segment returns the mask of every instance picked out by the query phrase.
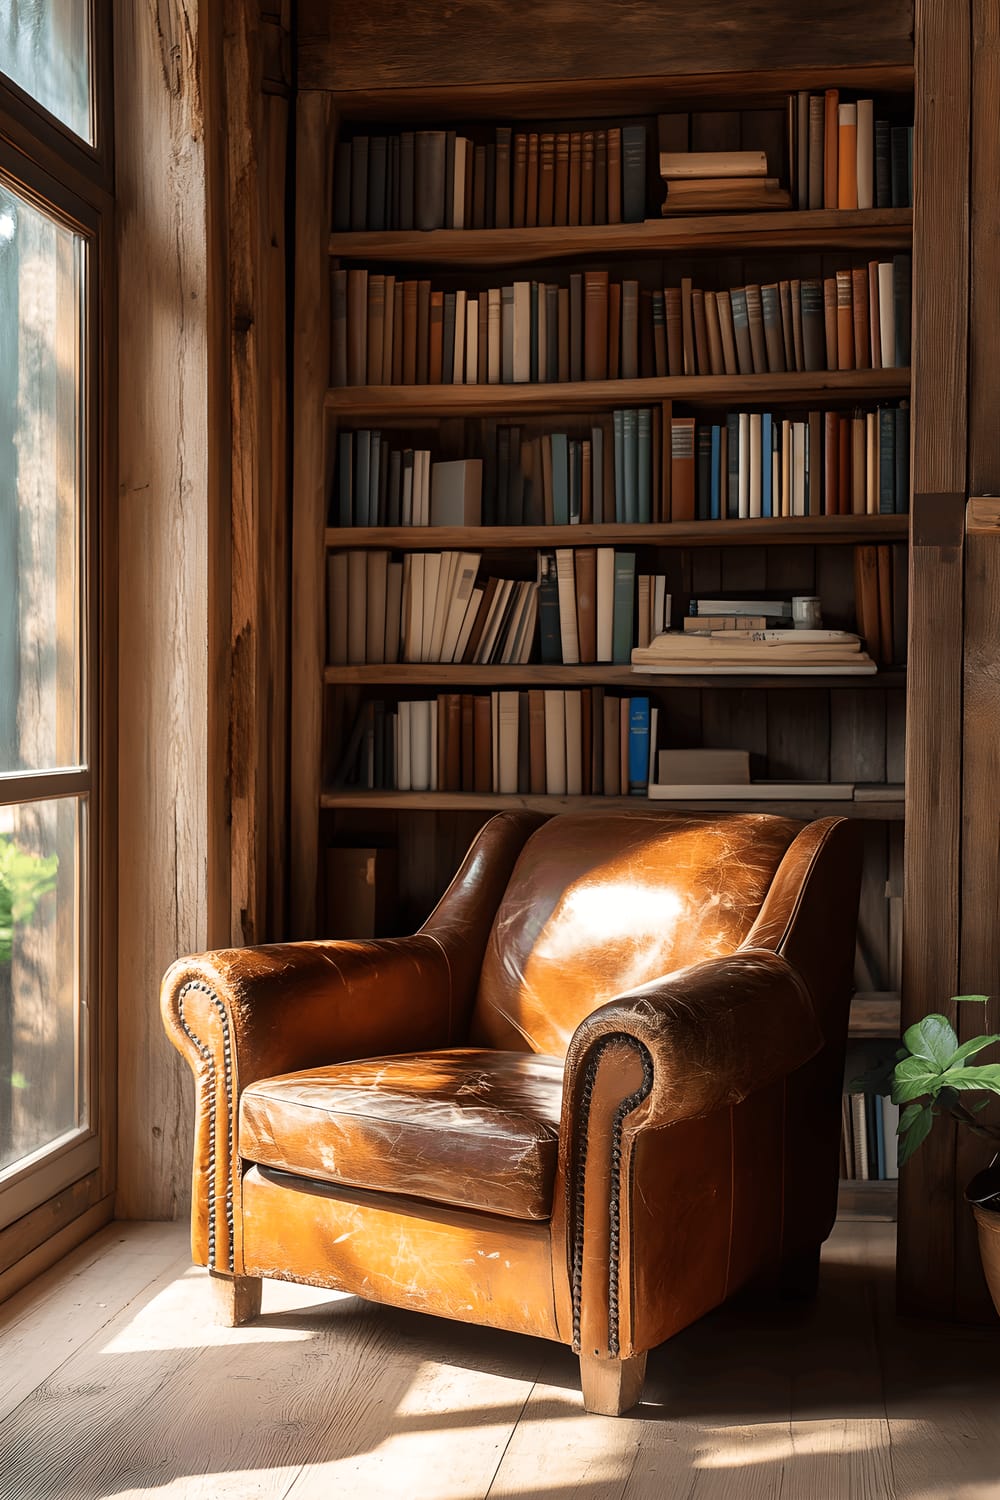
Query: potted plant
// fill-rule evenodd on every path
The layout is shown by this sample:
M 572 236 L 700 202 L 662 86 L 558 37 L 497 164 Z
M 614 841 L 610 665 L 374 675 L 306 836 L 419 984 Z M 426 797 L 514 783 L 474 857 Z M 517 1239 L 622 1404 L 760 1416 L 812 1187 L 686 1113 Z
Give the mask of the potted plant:
M 995 1143 L 996 1153 L 990 1165 L 975 1175 L 965 1190 L 975 1215 L 984 1272 L 996 1310 L 1000 1313 L 1000 1123 L 989 1123 L 979 1117 L 992 1095 L 1000 1094 L 1000 1062 L 973 1064 L 970 1060 L 1000 1040 L 1000 1034 L 983 1034 L 961 1044 L 951 1024 L 944 1015 L 930 1014 L 908 1028 L 891 1064 L 862 1082 L 864 1086 L 891 1095 L 892 1101 L 901 1107 L 898 1128 L 898 1162 L 903 1165 L 927 1138 L 937 1117 L 946 1115 L 977 1136 Z M 954 996 L 956 1002 L 985 1004 L 989 997 L 984 995 Z

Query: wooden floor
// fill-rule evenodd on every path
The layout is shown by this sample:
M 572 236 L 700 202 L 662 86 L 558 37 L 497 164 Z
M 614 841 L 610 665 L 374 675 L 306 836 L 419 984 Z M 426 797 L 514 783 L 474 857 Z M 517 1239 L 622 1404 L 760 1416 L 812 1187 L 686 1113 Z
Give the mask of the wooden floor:
M 266 1283 L 261 1320 L 238 1331 L 208 1327 L 205 1272 L 190 1268 L 185 1230 L 173 1225 L 115 1224 L 0 1309 L 0 1496 L 5 1500 L 121 1500 L 153 1494 L 160 1500 L 574 1500 L 978 1500 L 1000 1495 L 1000 1339 L 992 1332 L 899 1321 L 892 1310 L 893 1225 L 841 1223 L 827 1248 L 819 1299 L 803 1313 L 759 1303 L 730 1305 L 651 1355 L 644 1405 L 618 1421 L 583 1413 L 572 1354 L 547 1342 L 466 1327 L 303 1288 Z

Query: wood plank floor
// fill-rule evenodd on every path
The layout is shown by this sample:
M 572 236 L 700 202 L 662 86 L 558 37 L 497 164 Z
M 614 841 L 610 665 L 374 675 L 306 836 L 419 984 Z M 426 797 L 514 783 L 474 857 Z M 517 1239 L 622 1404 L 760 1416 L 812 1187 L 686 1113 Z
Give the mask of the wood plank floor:
M 618 1421 L 584 1414 L 572 1354 L 548 1342 L 472 1328 L 298 1287 L 266 1282 L 262 1318 L 240 1331 L 209 1327 L 205 1272 L 190 1268 L 185 1229 L 175 1225 L 114 1224 L 0 1309 L 0 1497 L 4 1500 L 120 1500 L 153 1494 L 164 1500 L 613 1500 L 1000 1500 L 1000 1339 L 995 1332 L 898 1320 L 892 1306 L 893 1225 L 840 1223 L 826 1250 L 819 1299 L 803 1311 L 757 1302 L 730 1304 L 651 1355 L 644 1405 Z

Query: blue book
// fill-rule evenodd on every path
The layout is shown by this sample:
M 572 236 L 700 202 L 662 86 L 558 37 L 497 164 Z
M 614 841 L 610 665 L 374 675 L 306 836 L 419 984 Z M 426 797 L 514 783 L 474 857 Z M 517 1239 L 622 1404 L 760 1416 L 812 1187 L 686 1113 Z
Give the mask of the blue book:
M 894 487 L 895 509 L 897 513 L 906 513 L 909 509 L 910 483 L 910 432 L 909 409 L 905 402 L 894 410 L 894 446 L 895 482 Z
M 623 412 L 615 409 L 613 416 L 615 495 L 614 500 L 614 518 L 617 523 L 622 523 L 625 519 L 625 472 Z
M 553 522 L 560 525 L 569 524 L 570 516 L 568 437 L 564 433 L 552 433 L 551 438 L 553 509 Z
M 555 557 L 551 552 L 540 552 L 538 563 L 539 576 L 538 591 L 538 607 L 540 654 L 542 662 L 558 664 L 562 662 L 562 656 L 557 579 Z
M 636 409 L 625 409 L 623 413 L 624 483 L 624 521 L 628 524 L 637 523 L 639 519 L 638 502 L 638 446 L 637 413 Z
M 652 414 L 649 408 L 640 408 L 637 413 L 638 467 L 637 482 L 637 522 L 644 524 L 652 523 Z
M 721 469 L 721 428 L 718 424 L 714 424 L 711 429 L 710 505 L 709 515 L 710 519 L 717 520 L 721 518 L 721 498 L 722 492 Z
M 351 527 L 353 518 L 353 452 L 354 434 L 348 431 L 340 433 L 338 441 L 338 488 L 337 525 L 343 527 Z
M 773 514 L 772 483 L 773 469 L 772 457 L 773 449 L 773 426 L 771 414 L 764 412 L 761 418 L 761 453 L 762 473 L 761 496 L 761 517 L 771 518 Z
M 895 411 L 891 408 L 882 407 L 878 411 L 879 427 L 879 513 L 884 514 L 894 514 L 896 509 L 895 494 Z
M 636 553 L 616 550 L 614 562 L 613 627 L 612 661 L 617 664 L 629 664 L 634 640 L 635 576 Z
M 647 696 L 629 698 L 629 732 L 628 739 L 629 795 L 644 796 L 648 793 L 648 782 L 650 717 L 650 701 Z

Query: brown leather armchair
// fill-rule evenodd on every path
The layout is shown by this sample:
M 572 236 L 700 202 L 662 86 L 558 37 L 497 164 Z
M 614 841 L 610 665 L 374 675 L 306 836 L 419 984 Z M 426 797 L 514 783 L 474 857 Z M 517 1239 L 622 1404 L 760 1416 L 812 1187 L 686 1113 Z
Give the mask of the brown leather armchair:
M 810 1278 L 835 1217 L 841 1093 L 860 871 L 855 825 L 836 817 L 805 825 L 766 815 L 697 816 L 639 810 L 554 817 L 502 813 L 484 826 L 439 905 L 416 935 L 398 940 L 309 942 L 212 953 L 176 962 L 163 981 L 163 1013 L 169 1036 L 193 1068 L 197 1091 L 192 1232 L 194 1260 L 209 1267 L 233 1324 L 259 1312 L 261 1277 L 338 1288 L 395 1305 L 563 1341 L 579 1352 L 585 1406 L 617 1414 L 640 1399 L 646 1352 L 761 1275 Z

